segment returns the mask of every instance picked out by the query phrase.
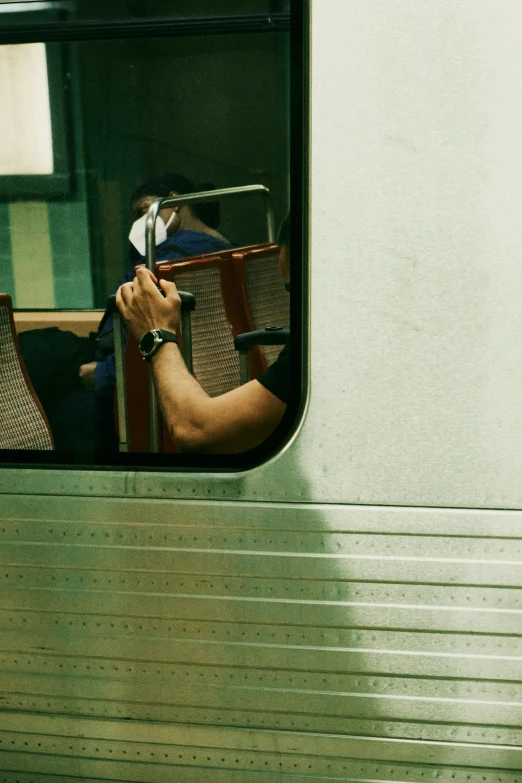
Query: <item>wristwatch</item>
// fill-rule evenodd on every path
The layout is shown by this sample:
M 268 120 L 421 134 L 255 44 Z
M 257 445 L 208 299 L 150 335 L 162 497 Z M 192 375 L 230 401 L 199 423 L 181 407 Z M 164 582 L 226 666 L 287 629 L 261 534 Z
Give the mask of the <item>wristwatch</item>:
M 178 339 L 175 333 L 165 330 L 154 329 L 145 333 L 141 339 L 139 346 L 140 353 L 145 361 L 150 361 L 162 344 L 169 342 L 178 343 Z

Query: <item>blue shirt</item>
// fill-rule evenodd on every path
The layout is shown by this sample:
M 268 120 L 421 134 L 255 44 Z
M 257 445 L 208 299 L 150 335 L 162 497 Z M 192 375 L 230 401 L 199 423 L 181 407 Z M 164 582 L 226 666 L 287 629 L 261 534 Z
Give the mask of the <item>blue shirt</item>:
M 169 237 L 156 248 L 156 261 L 168 261 L 183 258 L 187 258 L 217 252 L 234 247 L 232 243 L 222 240 L 207 233 L 182 230 Z M 98 360 L 95 372 L 95 392 L 112 393 L 116 382 L 116 374 L 114 354 L 111 354 Z M 132 281 L 135 275 L 134 267 L 119 281 L 115 291 L 124 283 Z M 113 330 L 112 316 L 106 322 L 102 331 L 102 335 Z M 142 263 L 146 260 L 140 256 L 136 263 Z

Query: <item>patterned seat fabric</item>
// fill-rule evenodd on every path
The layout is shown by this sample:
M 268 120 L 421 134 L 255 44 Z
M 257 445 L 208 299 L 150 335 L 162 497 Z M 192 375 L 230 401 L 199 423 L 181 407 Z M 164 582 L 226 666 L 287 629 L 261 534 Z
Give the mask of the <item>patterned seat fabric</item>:
M 11 297 L 6 294 L 0 294 L 0 449 L 53 450 L 53 443 L 48 424 L 42 409 L 31 385 L 18 350 L 18 346 L 12 313 Z
M 233 346 L 233 341 L 223 301 L 219 269 L 216 267 L 187 272 L 178 276 L 177 280 L 181 289 L 193 293 L 196 299 L 196 308 L 192 316 L 192 340 L 194 373 L 200 384 L 211 397 L 218 396 L 240 385 L 239 364 L 239 357 Z
M 158 274 L 174 280 L 180 289 L 193 293 L 197 300 L 192 322 L 194 374 L 210 396 L 216 396 L 237 387 L 239 383 L 239 357 L 233 346 L 233 338 L 241 331 L 262 330 L 269 326 L 289 327 L 290 313 L 290 298 L 283 286 L 279 269 L 279 248 L 272 243 L 225 251 L 219 254 L 169 263 L 165 262 L 158 263 Z M 282 346 L 264 346 L 259 349 L 258 372 L 275 361 Z
M 279 249 L 274 246 L 268 246 L 244 254 L 245 271 L 248 302 L 254 330 L 261 330 L 271 326 L 290 328 L 290 296 L 283 286 L 279 269 Z M 262 349 L 268 364 L 272 364 L 277 358 L 281 350 L 281 346 L 263 346 Z

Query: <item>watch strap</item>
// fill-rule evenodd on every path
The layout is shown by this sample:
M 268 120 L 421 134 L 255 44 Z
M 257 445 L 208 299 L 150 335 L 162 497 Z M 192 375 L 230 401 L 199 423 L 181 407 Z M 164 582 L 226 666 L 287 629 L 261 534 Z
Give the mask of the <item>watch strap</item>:
M 178 344 L 178 339 L 176 334 L 167 330 L 150 330 L 147 334 L 154 334 L 154 344 L 152 349 L 146 354 L 141 353 L 144 359 L 149 362 L 163 344 L 170 342 Z

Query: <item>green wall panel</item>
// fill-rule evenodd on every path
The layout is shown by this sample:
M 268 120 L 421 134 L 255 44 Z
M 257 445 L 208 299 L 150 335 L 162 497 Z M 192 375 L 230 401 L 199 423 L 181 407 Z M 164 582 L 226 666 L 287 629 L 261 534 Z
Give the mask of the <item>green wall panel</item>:
M 51 239 L 55 301 L 57 309 L 68 308 L 92 308 L 92 288 L 89 251 L 89 236 L 85 201 L 81 201 L 61 203 L 49 202 L 48 206 L 50 235 Z

